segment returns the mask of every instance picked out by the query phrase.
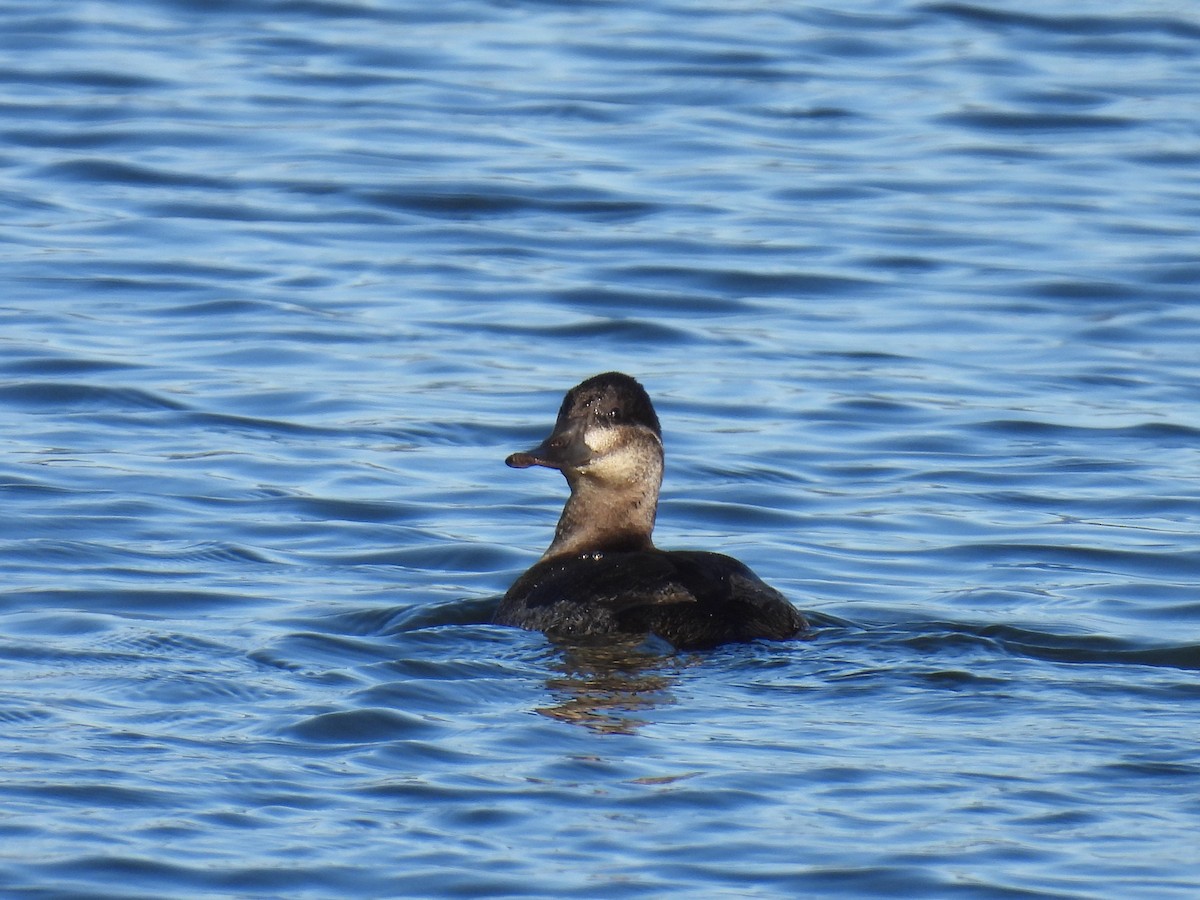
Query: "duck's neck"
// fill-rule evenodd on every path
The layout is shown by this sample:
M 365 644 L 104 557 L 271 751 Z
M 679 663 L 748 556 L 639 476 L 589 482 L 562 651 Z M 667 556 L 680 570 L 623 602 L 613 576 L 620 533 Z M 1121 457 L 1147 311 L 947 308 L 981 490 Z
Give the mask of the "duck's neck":
M 543 555 L 543 559 L 588 553 L 625 552 L 654 549 L 651 536 L 655 520 L 661 476 L 661 467 L 656 476 L 625 486 L 598 483 L 586 477 L 568 478 L 572 492 L 558 521 L 553 542 Z

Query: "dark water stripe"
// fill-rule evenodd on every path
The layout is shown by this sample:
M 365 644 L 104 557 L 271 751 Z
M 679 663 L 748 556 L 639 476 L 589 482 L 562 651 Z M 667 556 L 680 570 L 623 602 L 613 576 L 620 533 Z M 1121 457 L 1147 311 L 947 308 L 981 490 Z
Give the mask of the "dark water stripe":
M 834 295 L 846 293 L 860 293 L 880 285 L 867 278 L 838 274 L 802 271 L 782 272 L 766 272 L 759 270 L 738 270 L 666 265 L 637 265 L 610 268 L 603 273 L 605 279 L 617 283 L 637 282 L 678 286 L 688 286 L 721 294 L 801 297 L 809 295 Z
M 746 309 L 746 304 L 738 300 L 723 297 L 697 296 L 691 292 L 678 293 L 670 291 L 652 292 L 631 290 L 627 288 L 608 288 L 596 286 L 558 291 L 552 294 L 549 299 L 566 306 L 591 312 L 597 315 L 613 315 L 619 313 L 673 313 L 685 312 L 711 314 L 719 313 L 726 314 Z
M 156 147 L 184 149 L 206 147 L 235 149 L 243 142 L 238 136 L 199 127 L 191 128 L 175 123 L 156 127 L 151 137 L 144 129 L 95 126 L 84 130 L 69 125 L 74 124 L 74 116 L 68 117 L 71 122 L 49 126 L 31 124 L 28 115 L 17 116 L 9 106 L 9 118 L 21 122 L 21 126 L 2 131 L 3 139 L 11 145 L 30 148 L 93 150 L 107 149 L 111 151 L 144 149 L 151 139 Z M 87 181 L 86 168 L 72 170 L 69 166 L 62 171 L 69 178 Z M 143 168 L 142 175 L 149 175 L 151 184 L 155 183 L 157 169 Z M 128 166 L 99 157 L 95 161 L 106 166 Z M 167 172 L 158 176 L 185 178 L 184 187 L 189 175 Z M 110 180 L 101 168 L 99 181 Z M 119 174 L 118 170 L 108 169 L 107 175 Z M 204 188 L 212 185 L 202 183 L 196 186 Z M 55 169 L 45 169 L 46 173 L 53 173 Z M 0 106 L 0 117 L 6 110 Z M 112 179 L 120 183 L 121 178 Z
M 155 409 L 177 411 L 186 409 L 185 405 L 148 390 L 125 387 L 116 388 L 65 382 L 26 382 L 28 383 L 0 385 L 0 402 L 15 406 L 57 411 L 67 408 L 137 410 Z
M 1065 441 L 1086 443 L 1097 438 L 1109 439 L 1116 438 L 1175 442 L 1182 441 L 1192 447 L 1200 438 L 1200 428 L 1171 422 L 1153 421 L 1131 425 L 1104 427 L 1066 425 L 1037 420 L 1011 419 L 999 419 L 972 424 L 971 429 L 982 432 L 1029 437 L 1053 437 Z
M 943 125 L 958 126 L 989 132 L 1040 133 L 1070 131 L 1105 130 L 1132 128 L 1141 124 L 1138 120 L 1125 117 L 1093 114 L 1041 113 L 994 111 L 979 111 L 944 114 L 934 118 L 936 122 Z
M 127 361 L 100 360 L 77 357 L 48 357 L 21 360 L 0 364 L 0 373 L 16 375 L 60 375 L 120 371 L 127 371 L 143 369 L 141 365 Z M 0 384 L 0 391 L 5 387 Z
M 201 188 L 215 190 L 231 190 L 235 183 L 228 179 L 219 179 L 188 172 L 175 172 L 97 158 L 99 159 L 74 160 L 52 164 L 44 168 L 39 176 L 55 180 L 78 181 L 144 186 L 183 188 Z
M 484 217 L 510 216 L 533 213 L 548 213 L 606 221 L 634 221 L 653 214 L 661 209 L 659 205 L 630 199 L 616 199 L 603 194 L 582 194 L 563 191 L 531 188 L 525 192 L 506 191 L 493 185 L 480 186 L 474 191 L 464 190 L 462 184 L 438 190 L 363 191 L 361 197 L 370 204 L 426 215 L 457 220 Z
M 152 568 L 141 570 L 128 565 L 131 560 L 144 561 L 151 564 L 167 561 L 206 561 L 230 564 L 246 563 L 258 565 L 277 564 L 274 560 L 251 548 L 234 543 L 215 541 L 154 548 L 125 544 L 115 547 L 100 540 L 90 541 L 48 539 L 41 538 L 23 543 L 22 552 L 28 560 L 48 565 L 108 563 L 107 571 L 117 576 L 162 578 L 162 573 Z M 149 521 L 156 515 L 170 515 L 163 498 L 157 498 L 152 502 L 130 501 L 115 492 L 106 496 L 111 501 L 102 507 L 105 516 L 115 520 Z
M 14 591 L 1 595 L 4 606 L 17 610 L 32 608 L 76 609 L 96 613 L 134 613 L 173 616 L 200 611 L 214 611 L 247 608 L 255 599 L 246 593 L 228 593 L 180 588 L 145 589 L 122 587 L 88 589 L 54 588 Z M 60 648 L 57 652 L 47 649 L 44 653 L 71 652 Z M 152 573 L 131 572 L 128 574 L 145 576 Z
M 943 622 L 931 622 L 916 626 L 908 625 L 896 634 L 903 643 L 928 654 L 952 647 L 964 640 L 982 646 L 992 643 L 1013 654 L 1046 661 L 1077 664 L 1137 666 L 1186 670 L 1200 670 L 1200 643 L 1189 643 L 1148 646 L 1125 639 L 1104 635 L 1050 633 L 1003 624 L 977 625 Z M 919 630 L 919 634 L 906 638 L 904 631 Z
M 224 413 L 191 411 L 183 415 L 183 420 L 202 429 L 299 436 L 316 436 L 343 437 L 347 434 L 342 428 L 310 425 L 276 419 L 269 419 Z M 374 434 L 378 436 L 384 436 L 398 443 L 412 438 L 403 436 L 391 431 L 377 432 L 355 431 L 356 435 Z
M 1055 15 L 1014 11 L 961 3 L 933 3 L 917 6 L 918 11 L 948 16 L 973 23 L 1083 36 L 1140 33 L 1160 33 L 1200 41 L 1200 26 L 1185 20 L 1153 15 L 1142 12 L 1135 16 Z
M 175 86 L 171 81 L 132 73 L 109 70 L 48 69 L 38 70 L 6 67 L 0 69 L 0 83 L 28 86 L 50 85 L 88 91 L 143 91 L 162 90 Z
M 425 717 L 389 708 L 362 708 L 352 710 L 326 712 L 309 717 L 285 729 L 284 734 L 305 741 L 327 744 L 367 744 L 385 741 L 406 740 L 440 733 L 440 726 Z
M 144 855 L 113 854 L 64 857 L 48 864 L 39 860 L 14 866 L 16 879 L 23 878 L 37 885 L 26 892 L 29 896 L 68 897 L 83 900 L 107 900 L 114 897 L 156 897 L 177 896 L 181 892 L 199 896 L 275 897 L 308 895 L 315 891 L 330 896 L 394 896 L 398 884 L 407 885 L 409 880 L 376 877 L 364 867 L 323 863 L 315 865 L 293 864 L 281 867 L 277 862 L 261 865 L 214 865 L 209 863 L 190 865 L 160 861 Z M 258 809 L 300 810 L 311 804 L 307 797 L 279 795 L 245 798 Z M 250 822 L 241 822 L 239 828 L 269 828 L 274 823 L 269 815 L 258 815 Z M 254 850 L 246 850 L 250 859 L 258 855 Z M 274 859 L 269 850 L 263 854 Z M 189 827 L 183 834 L 193 834 Z M 178 832 L 168 837 L 178 839 Z
M 1016 564 L 1020 566 L 1064 567 L 1079 571 L 1147 576 L 1159 581 L 1168 577 L 1185 579 L 1197 577 L 1200 572 L 1200 550 L 1171 548 L 1160 550 L 1131 550 L 1094 546 L 1072 546 L 997 541 L 993 542 L 963 543 L 922 552 L 944 559 L 966 559 L 991 564 Z
M 503 335 L 515 335 L 553 339 L 561 338 L 578 339 L 605 339 L 625 345 L 629 343 L 652 345 L 679 345 L 701 339 L 693 332 L 675 323 L 658 322 L 650 318 L 615 318 L 608 316 L 601 318 L 584 319 L 566 324 L 539 324 L 535 322 L 485 323 L 478 327 L 479 332 Z M 568 305 L 589 306 L 596 294 L 593 290 L 580 290 L 560 293 L 557 297 Z M 641 294 L 641 297 L 654 300 L 657 306 L 658 295 Z
M 111 784 L 85 783 L 53 783 L 40 785 L 4 785 L 4 794 L 35 799 L 43 803 L 65 803 L 84 807 L 158 809 L 177 809 L 185 805 L 183 793 L 146 787 L 134 788 Z
M 301 210 L 276 204 L 271 206 L 261 199 L 250 202 L 195 202 L 185 201 L 140 203 L 137 208 L 146 215 L 155 218 L 213 220 L 250 223 L 260 222 L 363 225 L 377 226 L 394 224 L 394 219 L 383 214 L 361 209 L 339 209 Z

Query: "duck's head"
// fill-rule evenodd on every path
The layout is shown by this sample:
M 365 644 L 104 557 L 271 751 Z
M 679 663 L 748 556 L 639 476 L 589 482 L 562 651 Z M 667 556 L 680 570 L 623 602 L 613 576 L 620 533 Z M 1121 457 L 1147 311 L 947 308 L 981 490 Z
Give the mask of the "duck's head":
M 644 549 L 653 547 L 651 539 L 663 471 L 663 450 L 660 425 L 648 395 L 641 385 L 629 376 L 611 371 L 585 380 L 567 393 L 551 435 L 536 447 L 510 455 L 505 462 L 514 469 L 541 466 L 561 470 L 572 491 L 559 521 L 554 540 L 544 556 L 584 552 Z
M 515 468 L 542 466 L 561 470 L 572 486 L 579 477 L 615 484 L 645 480 L 657 468 L 657 479 L 661 478 L 662 445 L 660 424 L 647 392 L 635 379 L 622 373 L 611 372 L 591 377 L 568 391 L 561 406 L 553 431 L 541 444 L 527 451 L 511 454 L 505 462 Z

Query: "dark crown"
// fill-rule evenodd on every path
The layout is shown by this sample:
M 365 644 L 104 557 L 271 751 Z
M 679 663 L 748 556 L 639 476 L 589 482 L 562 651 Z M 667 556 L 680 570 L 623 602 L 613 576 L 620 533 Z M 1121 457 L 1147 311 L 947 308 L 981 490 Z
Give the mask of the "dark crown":
M 608 372 L 586 379 L 567 393 L 558 415 L 559 425 L 572 418 L 590 417 L 598 424 L 633 424 L 648 427 L 661 439 L 661 428 L 647 391 L 633 378 L 620 372 Z

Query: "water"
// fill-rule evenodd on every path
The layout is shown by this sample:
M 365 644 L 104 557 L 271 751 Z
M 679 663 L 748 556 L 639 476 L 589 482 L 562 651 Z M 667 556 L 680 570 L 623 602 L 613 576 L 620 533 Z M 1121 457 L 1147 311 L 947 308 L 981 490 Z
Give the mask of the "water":
M 0 882 L 12 896 L 1027 897 L 1189 897 L 1199 890 L 1200 654 L 1200 306 L 1200 13 L 1191 3 L 857 3 L 834 5 L 651 3 L 83 2 L 6 4 L 0 12 L 0 254 L 0 579 Z M 554 472 L 505 470 L 503 456 L 545 436 L 566 387 L 609 368 L 639 376 L 659 405 L 669 456 L 657 542 L 733 553 L 786 593 L 821 626 L 807 640 L 675 655 L 651 647 L 580 651 L 487 623 L 498 596 L 547 544 L 566 489 Z

